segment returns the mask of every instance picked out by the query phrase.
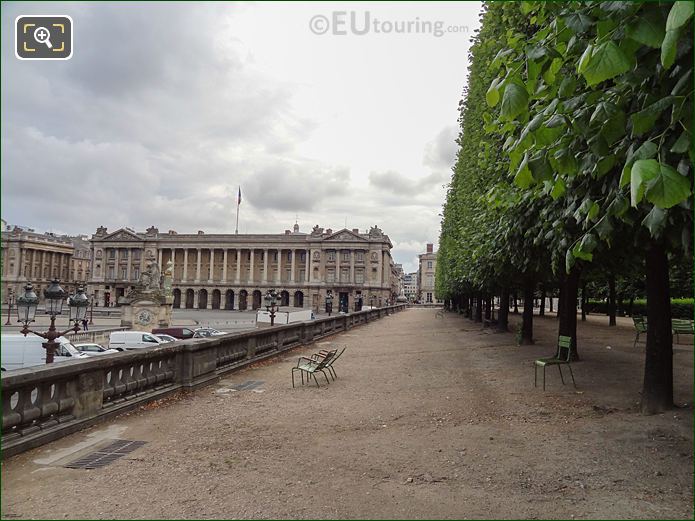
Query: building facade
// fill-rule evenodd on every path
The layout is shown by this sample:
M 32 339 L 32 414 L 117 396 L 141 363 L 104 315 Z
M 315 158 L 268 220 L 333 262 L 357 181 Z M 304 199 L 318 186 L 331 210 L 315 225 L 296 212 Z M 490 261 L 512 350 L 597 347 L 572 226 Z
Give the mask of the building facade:
M 81 237 L 59 236 L 49 233 L 37 233 L 32 229 L 8 225 L 2 233 L 1 251 L 0 255 L 1 263 L 3 301 L 6 301 L 10 289 L 16 295 L 22 293 L 27 282 L 31 282 L 42 303 L 43 291 L 54 278 L 58 278 L 63 288 L 71 292 L 77 284 L 87 282 L 90 277 L 91 253 L 90 244 Z
M 91 239 L 92 259 L 92 277 L 89 284 L 99 306 L 119 305 L 119 301 L 136 282 L 150 260 L 154 261 L 162 274 L 171 261 L 173 280 L 174 308 L 247 310 L 261 308 L 266 289 L 274 288 L 280 297 L 280 305 L 324 310 L 326 297 L 329 292 L 333 295 L 333 311 L 352 311 L 362 305 L 383 306 L 389 298 L 393 302 L 391 240 L 376 225 L 363 234 L 358 229 L 334 231 L 315 226 L 310 233 L 301 233 L 296 223 L 293 230 L 280 234 L 243 235 L 239 234 L 179 234 L 172 230 L 164 234 L 152 226 L 142 234 L 124 227 L 110 234 L 105 227 L 99 227 Z
M 409 302 L 413 302 L 418 299 L 418 272 L 413 272 L 404 275 L 404 293 L 406 298 Z
M 419 255 L 418 286 L 418 299 L 420 303 L 427 304 L 438 304 L 442 302 L 435 297 L 435 281 L 437 254 L 433 250 L 433 244 L 428 243 L 426 247 L 426 253 Z

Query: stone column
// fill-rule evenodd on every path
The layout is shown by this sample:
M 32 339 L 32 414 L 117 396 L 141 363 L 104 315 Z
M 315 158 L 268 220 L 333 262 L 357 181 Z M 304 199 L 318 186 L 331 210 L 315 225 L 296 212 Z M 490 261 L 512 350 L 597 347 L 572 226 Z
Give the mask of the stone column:
M 263 282 L 266 283 L 268 282 L 268 254 L 269 250 L 268 249 L 264 249 L 263 256 L 264 262 L 263 266 L 264 266 L 263 278 Z
M 383 275 L 383 251 L 379 251 L 378 254 L 378 272 L 377 270 L 378 276 L 377 282 L 380 287 L 382 285 Z
M 290 249 L 291 255 L 291 267 L 290 282 L 294 282 L 295 280 L 296 257 L 296 250 L 292 249 L 291 251 Z
M 223 261 L 222 282 L 226 284 L 227 278 L 227 271 L 228 253 L 228 249 L 225 248 L 223 251 Z
M 195 282 L 199 282 L 200 281 L 201 261 L 201 248 L 197 248 L 196 250 L 197 252 L 196 267 Z
M 350 283 L 353 284 L 355 283 L 355 250 L 353 249 L 354 250 L 350 250 Z
M 44 268 L 46 265 L 46 252 L 45 250 L 41 252 L 40 268 L 40 272 L 38 278 L 39 279 L 44 279 Z
M 305 250 L 305 281 L 308 282 L 310 281 L 310 271 L 311 267 L 310 262 L 311 253 L 309 249 Z
M 158 249 L 158 267 L 161 274 L 163 272 L 162 259 L 163 254 L 162 249 Z M 140 258 L 142 261 L 142 251 L 141 254 Z
M 182 278 L 182 282 L 187 282 L 187 278 L 188 258 L 188 249 L 184 247 L 184 254 Z
M 277 282 L 280 283 L 282 282 L 282 270 L 283 250 L 279 248 L 278 253 L 278 269 Z
M 126 280 L 131 281 L 131 271 L 132 261 L 133 249 L 129 248 L 127 250 L 128 254 L 127 255 Z
M 235 282 L 237 285 L 240 284 L 240 280 L 241 260 L 241 249 L 236 249 L 236 269 Z M 235 301 L 238 300 L 238 292 L 235 299 Z
M 210 247 L 209 252 L 209 261 L 208 282 L 210 283 L 213 281 L 214 277 L 214 272 L 215 264 L 214 266 L 215 256 L 215 249 Z M 208 308 L 209 308 L 211 300 L 209 297 L 208 302 Z
M 198 309 L 199 301 L 199 290 L 195 289 L 197 290 L 194 290 L 193 309 Z
M 248 281 L 253 284 L 254 278 L 254 249 L 252 248 L 250 249 L 249 262 L 250 266 L 249 277 Z

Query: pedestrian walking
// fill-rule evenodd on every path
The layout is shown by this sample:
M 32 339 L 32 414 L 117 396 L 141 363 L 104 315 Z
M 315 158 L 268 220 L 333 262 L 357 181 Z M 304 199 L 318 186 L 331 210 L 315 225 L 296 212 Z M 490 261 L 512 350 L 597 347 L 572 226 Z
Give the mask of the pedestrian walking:
M 82 320 L 82 324 L 83 328 L 84 331 L 88 331 L 88 321 L 86 318 Z

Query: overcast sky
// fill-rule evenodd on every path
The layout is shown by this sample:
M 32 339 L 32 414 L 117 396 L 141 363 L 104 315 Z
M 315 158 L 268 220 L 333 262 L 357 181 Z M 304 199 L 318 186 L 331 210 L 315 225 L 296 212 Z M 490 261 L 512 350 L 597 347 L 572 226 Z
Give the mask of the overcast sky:
M 241 189 L 240 233 L 281 233 L 297 220 L 303 232 L 317 225 L 332 229 L 381 227 L 394 243 L 393 257 L 408 271 L 415 271 L 417 255 L 438 238 L 441 207 L 456 151 L 457 107 L 466 79 L 470 38 L 478 27 L 480 3 L 184 3 L 2 3 L 2 217 L 11 223 L 59 233 L 92 234 L 100 224 L 112 231 L 125 225 L 140 231 L 154 224 L 160 231 L 233 233 L 238 185 Z M 68 61 L 19 61 L 14 54 L 14 20 L 20 14 L 69 14 L 74 23 L 74 53 Z M 369 32 L 361 35 L 352 33 L 351 11 L 360 32 L 369 21 Z M 394 22 L 412 23 L 399 26 L 408 33 L 387 32 Z

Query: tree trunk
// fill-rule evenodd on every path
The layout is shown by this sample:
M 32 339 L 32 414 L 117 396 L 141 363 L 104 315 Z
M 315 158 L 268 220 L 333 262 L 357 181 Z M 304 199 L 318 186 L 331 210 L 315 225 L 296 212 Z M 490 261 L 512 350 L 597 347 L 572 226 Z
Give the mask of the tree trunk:
M 533 276 L 528 275 L 524 283 L 523 292 L 524 306 L 522 318 L 522 326 L 520 344 L 523 345 L 533 344 L 533 309 L 534 289 L 535 285 Z
M 669 293 L 669 271 L 667 254 L 662 243 L 651 242 L 648 247 L 646 254 L 647 331 L 644 377 L 641 404 L 641 410 L 643 414 L 654 414 L 662 412 L 673 407 L 673 361 L 670 300 Z
M 539 316 L 543 316 L 545 315 L 546 295 L 545 285 L 543 283 L 541 286 L 541 294 L 540 301 Z
M 508 332 L 509 297 L 509 291 L 508 287 L 504 287 L 501 289 L 500 304 L 500 308 L 498 314 L 498 322 L 497 327 L 498 331 L 503 332 Z
M 491 314 L 492 310 L 492 297 L 488 294 L 485 298 L 485 319 L 487 320 L 491 320 L 492 316 Z
M 581 319 L 582 321 L 586 321 L 586 305 L 587 301 L 586 294 L 586 287 L 587 285 L 585 281 L 582 285 L 581 302 Z
M 554 297 L 552 293 L 549 296 L 549 310 L 551 313 L 555 310 L 553 308 L 553 303 Z
M 609 290 L 608 303 L 609 326 L 616 326 L 616 296 L 615 275 L 611 272 L 608 279 Z
M 577 317 L 576 303 L 577 299 L 579 281 L 581 269 L 575 265 L 569 273 L 561 278 L 560 287 L 560 301 L 558 307 L 559 324 L 558 335 L 572 337 L 572 361 L 579 360 L 577 337 L 576 333 Z
M 517 291 L 516 288 L 513 292 L 513 305 L 514 313 L 517 314 L 519 313 L 518 306 L 518 298 Z
M 476 322 L 482 322 L 483 315 L 482 298 L 482 293 L 478 292 L 476 295 L 475 320 L 474 318 L 475 323 Z
M 634 296 L 631 296 L 629 300 L 629 305 L 628 314 L 629 316 L 633 316 L 633 311 L 634 299 L 635 301 Z

